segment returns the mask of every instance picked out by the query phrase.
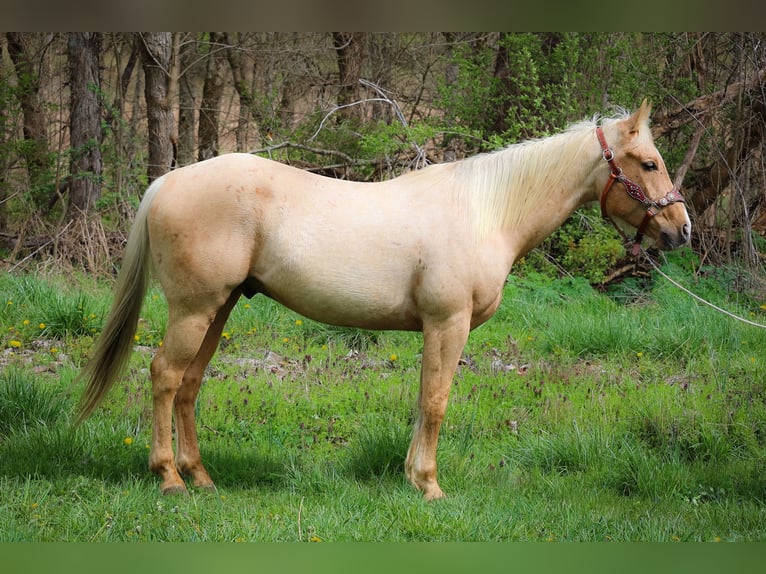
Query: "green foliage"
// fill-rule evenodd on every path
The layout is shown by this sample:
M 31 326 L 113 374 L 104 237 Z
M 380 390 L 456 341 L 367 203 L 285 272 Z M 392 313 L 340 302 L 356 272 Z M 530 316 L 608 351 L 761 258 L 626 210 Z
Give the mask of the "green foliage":
M 3 369 L 0 375 L 0 444 L 3 437 L 7 437 L 13 433 L 31 432 L 38 427 L 54 425 L 66 419 L 67 404 L 61 392 L 54 386 L 48 383 L 39 383 L 33 374 L 15 367 Z
M 488 141 L 497 140 L 491 147 L 526 139 L 550 135 L 585 115 L 610 111 L 603 109 L 605 101 L 609 105 L 634 106 L 652 93 L 645 93 L 647 69 L 640 67 L 650 60 L 643 60 L 637 55 L 644 52 L 640 35 L 632 34 L 570 33 L 509 33 L 501 35 L 499 46 L 483 44 L 461 44 L 454 48 L 450 63 L 456 71 L 454 79 L 439 83 L 439 107 L 445 111 L 446 125 L 456 127 L 459 133 L 466 129 L 475 131 Z M 498 62 L 502 55 L 504 69 L 498 74 Z M 636 58 L 625 58 L 625 54 L 635 54 Z M 608 78 L 604 73 L 604 66 L 608 67 Z
M 559 261 L 565 270 L 571 273 L 585 278 L 593 284 L 601 283 L 618 260 L 626 254 L 621 239 L 608 224 L 598 219 L 588 218 L 578 214 L 570 224 L 563 226 L 556 231 L 548 241 L 550 248 L 550 255 Z
M 584 278 L 594 285 L 602 283 L 618 261 L 626 255 L 622 240 L 610 224 L 602 220 L 596 208 L 588 209 L 583 208 L 575 214 L 549 237 L 535 250 L 529 254 L 517 265 L 521 273 L 539 272 L 554 277 L 563 274 Z

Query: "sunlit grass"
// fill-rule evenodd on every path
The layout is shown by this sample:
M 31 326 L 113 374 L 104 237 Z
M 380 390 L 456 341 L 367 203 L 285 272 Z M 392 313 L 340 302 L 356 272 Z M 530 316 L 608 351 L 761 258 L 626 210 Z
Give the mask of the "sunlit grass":
M 243 541 L 586 540 L 763 540 L 766 536 L 766 382 L 763 378 L 765 338 L 761 332 L 727 321 L 657 285 L 628 300 L 597 293 L 577 280 L 510 279 L 499 315 L 472 334 L 455 380 L 439 446 L 440 481 L 449 499 L 426 505 L 404 478 L 403 465 L 414 421 L 422 343 L 417 333 L 359 333 L 320 326 L 265 299 L 241 300 L 234 309 L 197 401 L 198 427 L 202 454 L 219 492 L 191 491 L 189 497 L 161 497 L 156 478 L 147 470 L 151 400 L 148 366 L 154 349 L 161 343 L 167 319 L 164 298 L 155 286 L 148 292 L 130 365 L 97 414 L 74 430 L 70 418 L 80 388 L 75 376 L 91 350 L 95 333 L 47 329 L 53 314 L 47 300 L 57 297 L 78 321 L 94 312 L 96 331 L 111 299 L 109 289 L 63 278 L 2 277 L 0 404 L 0 507 L 0 540 L 82 540 L 113 541 L 192 540 Z M 762 312 L 757 305 L 739 301 L 743 311 Z

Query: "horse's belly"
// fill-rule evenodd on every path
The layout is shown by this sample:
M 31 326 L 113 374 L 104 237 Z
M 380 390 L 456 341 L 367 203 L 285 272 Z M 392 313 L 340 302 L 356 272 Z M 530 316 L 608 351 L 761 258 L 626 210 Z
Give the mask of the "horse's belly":
M 260 280 L 264 294 L 308 318 L 328 324 L 371 329 L 387 329 L 418 330 L 420 325 L 407 281 L 399 281 L 391 277 L 386 278 L 370 273 L 369 269 L 363 271 L 350 269 L 331 274 L 321 273 L 291 272 L 283 274 L 277 273 Z

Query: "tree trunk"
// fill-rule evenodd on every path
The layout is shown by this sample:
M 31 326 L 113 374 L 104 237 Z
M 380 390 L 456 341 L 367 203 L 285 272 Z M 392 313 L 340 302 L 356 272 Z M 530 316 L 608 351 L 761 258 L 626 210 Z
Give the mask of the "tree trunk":
M 393 88 L 392 84 L 394 76 L 394 58 L 395 34 L 387 33 L 373 35 L 370 39 L 370 58 L 372 66 L 372 76 L 374 83 L 389 93 Z M 372 105 L 372 118 L 390 124 L 394 117 L 392 106 L 387 102 L 376 101 Z
M 349 105 L 360 100 L 360 86 L 359 82 L 364 56 L 363 46 L 364 38 L 364 33 L 333 32 L 333 41 L 337 56 L 339 79 L 338 106 L 349 106 L 342 109 L 340 114 L 347 119 L 360 120 L 364 117 L 363 107 L 359 105 Z
M 197 33 L 188 37 L 181 43 L 180 50 L 179 107 L 178 142 L 178 165 L 182 166 L 190 164 L 196 161 L 196 112 L 198 105 L 198 96 L 200 91 L 201 75 L 202 66 L 198 65 L 199 51 L 199 39 Z
M 102 141 L 101 120 L 99 56 L 101 47 L 100 33 L 85 32 L 87 33 L 70 33 L 68 41 L 68 52 L 70 95 L 70 172 L 69 201 L 66 213 L 67 219 L 71 220 L 86 214 L 91 208 L 100 194 L 102 162 L 100 145 Z
M 44 110 L 39 70 L 36 64 L 33 46 L 33 34 L 9 32 L 6 35 L 9 54 L 13 63 L 18 82 L 16 93 L 20 104 L 23 116 L 23 133 L 25 145 L 21 147 L 20 155 L 24 158 L 29 178 L 30 189 L 37 205 L 41 205 L 48 201 L 42 188 L 52 180 L 51 163 L 47 133 L 47 120 Z M 43 43 L 50 44 L 50 38 L 44 38 Z M 42 54 L 45 50 L 45 45 L 39 50 Z
M 199 147 L 198 160 L 202 161 L 218 155 L 219 139 L 219 127 L 220 105 L 223 92 L 224 39 L 222 33 L 210 32 L 209 52 L 207 62 L 207 67 L 199 115 L 198 142 Z
M 237 151 L 245 151 L 247 147 L 247 139 L 248 125 L 251 119 L 255 117 L 256 109 L 253 91 L 249 85 L 247 80 L 246 65 L 241 52 L 242 37 L 237 33 L 224 33 L 224 42 L 226 46 L 226 55 L 232 74 L 234 87 L 238 95 L 239 111 L 236 133 Z
M 148 147 L 149 153 L 147 174 L 150 182 L 166 173 L 175 162 L 174 118 L 171 106 L 171 67 L 173 48 L 173 37 L 171 32 L 139 33 L 142 44 L 142 64 L 145 76 L 145 96 L 147 107 L 148 133 Z

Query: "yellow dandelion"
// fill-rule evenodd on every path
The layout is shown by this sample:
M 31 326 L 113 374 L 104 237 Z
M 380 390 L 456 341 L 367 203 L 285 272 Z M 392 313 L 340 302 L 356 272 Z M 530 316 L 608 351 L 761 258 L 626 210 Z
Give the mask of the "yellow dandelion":
M 304 323 L 302 321 L 301 319 L 297 319 L 295 322 L 295 325 L 300 326 Z
M 644 354 L 640 351 L 636 353 L 636 356 L 639 358 L 641 358 L 643 355 Z
M 284 337 L 282 340 L 283 343 L 287 343 L 289 342 L 289 338 L 288 337 Z
M 58 352 L 58 348 L 56 347 L 51 347 L 50 351 L 52 355 L 53 354 L 56 354 Z
M 126 437 L 125 439 L 124 437 L 123 443 L 128 446 L 132 445 L 133 441 L 134 440 L 130 437 Z
M 46 324 L 44 322 L 40 322 L 38 326 L 40 330 L 44 330 L 46 328 Z
M 140 342 L 140 335 L 136 334 L 135 336 L 134 334 L 134 341 L 138 342 L 139 340 Z
M 310 543 L 311 542 L 322 542 L 322 540 L 319 536 L 313 535 L 309 538 Z
M 6 304 L 8 306 L 12 306 L 14 304 L 12 300 L 8 300 Z
M 390 360 L 392 361 L 396 361 L 398 359 L 397 355 L 392 353 L 389 357 Z
M 9 340 L 9 345 L 13 348 L 19 348 L 22 346 L 22 342 L 18 340 L 11 340 L 10 342 Z
M 24 319 L 22 322 L 23 325 L 26 326 L 30 324 L 30 321 L 28 319 Z
M 32 503 L 31 506 L 32 509 L 35 509 L 39 507 L 39 505 L 36 501 L 35 503 Z
M 222 334 L 222 338 L 229 340 L 230 338 L 230 333 L 228 332 L 223 332 Z

